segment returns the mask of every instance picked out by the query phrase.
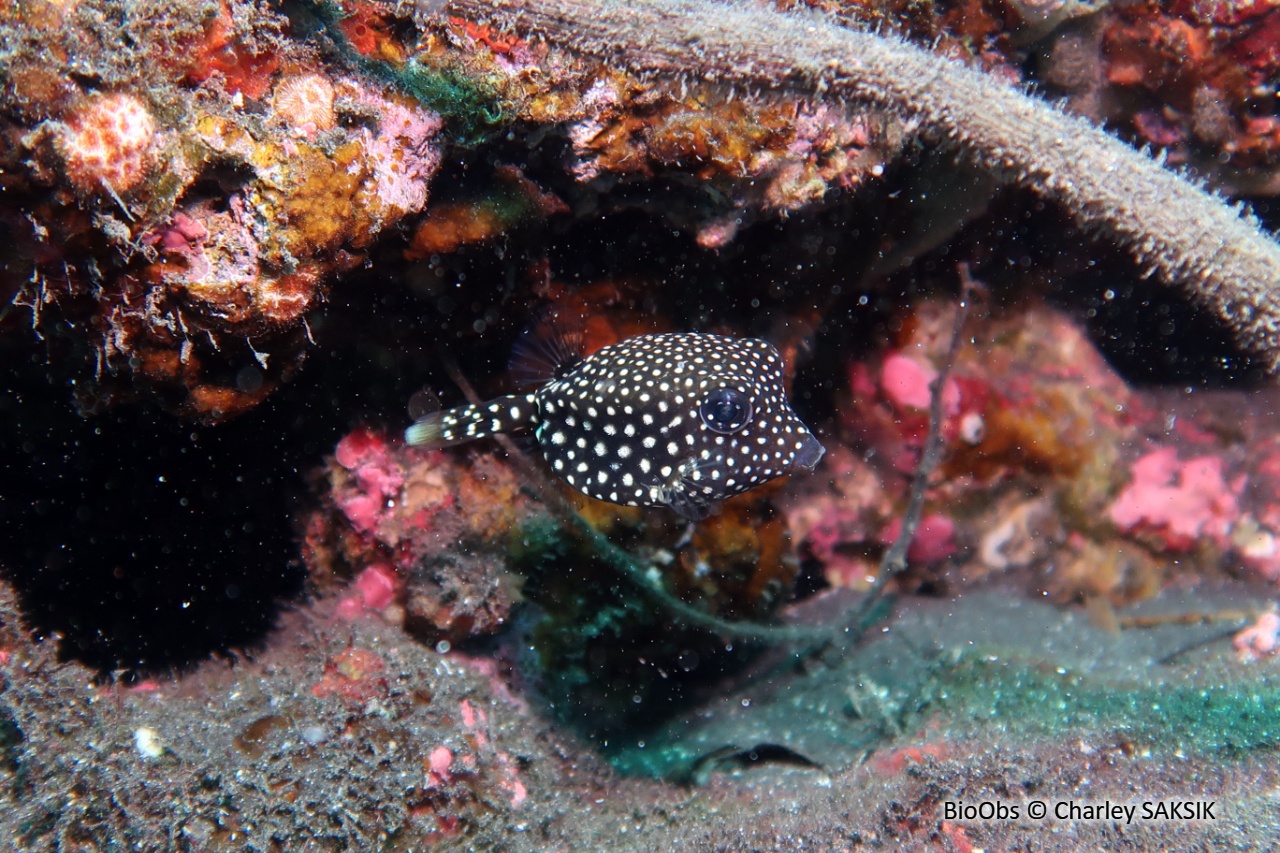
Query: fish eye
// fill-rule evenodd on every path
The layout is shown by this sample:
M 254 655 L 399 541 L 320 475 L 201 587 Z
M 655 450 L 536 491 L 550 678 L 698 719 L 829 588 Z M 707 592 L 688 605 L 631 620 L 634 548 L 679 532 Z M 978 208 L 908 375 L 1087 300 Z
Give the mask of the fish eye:
M 708 428 L 717 433 L 725 434 L 734 432 L 742 428 L 750 420 L 752 413 L 751 401 L 746 394 L 734 388 L 722 387 L 710 392 L 699 408 L 700 416 Z

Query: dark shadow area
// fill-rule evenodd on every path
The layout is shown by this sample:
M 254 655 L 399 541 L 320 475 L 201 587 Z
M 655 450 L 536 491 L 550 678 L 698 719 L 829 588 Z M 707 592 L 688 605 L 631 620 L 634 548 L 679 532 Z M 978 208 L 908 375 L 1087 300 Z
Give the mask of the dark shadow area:
M 234 652 L 254 644 L 272 624 L 279 601 L 298 594 L 303 582 L 289 517 L 300 485 L 294 473 L 301 455 L 290 448 L 282 399 L 220 429 L 197 427 L 146 406 L 122 406 L 86 420 L 71 407 L 69 385 L 35 353 L 24 359 L 10 358 L 0 397 L 4 409 L 0 458 L 0 559 L 19 591 L 29 621 L 40 634 L 63 634 L 63 653 L 104 671 L 178 669 L 215 651 Z
M 1127 381 L 1136 386 L 1170 385 L 1220 389 L 1253 387 L 1265 379 L 1262 368 L 1234 345 L 1227 329 L 1214 317 L 1187 301 L 1181 294 L 1154 281 L 1140 279 L 1130 267 L 1113 264 L 1102 264 L 1065 282 L 1060 293 L 1083 315 L 1093 341 L 1111 364 Z

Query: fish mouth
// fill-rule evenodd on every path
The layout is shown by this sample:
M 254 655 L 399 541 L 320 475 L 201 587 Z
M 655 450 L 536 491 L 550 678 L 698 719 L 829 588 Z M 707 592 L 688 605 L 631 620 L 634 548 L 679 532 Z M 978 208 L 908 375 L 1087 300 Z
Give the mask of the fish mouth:
M 811 473 L 825 454 L 825 449 L 810 432 L 804 436 L 801 447 L 793 456 L 793 468 L 803 468 Z

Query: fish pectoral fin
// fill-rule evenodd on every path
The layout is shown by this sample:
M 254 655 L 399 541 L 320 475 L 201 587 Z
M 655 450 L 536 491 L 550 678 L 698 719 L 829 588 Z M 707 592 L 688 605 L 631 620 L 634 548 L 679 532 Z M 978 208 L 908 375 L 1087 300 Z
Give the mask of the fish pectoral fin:
M 699 521 L 714 513 L 716 506 L 715 502 L 708 500 L 699 493 L 674 487 L 663 489 L 662 501 L 680 516 L 691 521 Z
M 659 495 L 661 501 L 681 516 L 691 521 L 699 521 L 718 511 L 718 500 L 707 494 L 702 486 L 691 477 L 696 468 L 696 464 L 685 463 L 669 484 L 662 486 Z

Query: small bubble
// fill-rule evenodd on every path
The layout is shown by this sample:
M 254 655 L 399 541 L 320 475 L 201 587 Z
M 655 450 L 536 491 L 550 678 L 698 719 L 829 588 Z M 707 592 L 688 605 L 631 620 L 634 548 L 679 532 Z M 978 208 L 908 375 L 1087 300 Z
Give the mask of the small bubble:
M 447 640 L 439 640 L 435 646 L 435 651 L 439 654 L 443 655 L 447 653 L 451 650 L 451 643 Z
M 429 389 L 424 388 L 419 390 L 410 396 L 407 407 L 410 418 L 416 420 L 441 410 L 442 407 L 438 396 Z
M 246 365 L 236 373 L 235 381 L 237 389 L 245 393 L 254 393 L 258 391 L 262 388 L 264 382 L 264 378 L 261 370 L 254 366 Z

